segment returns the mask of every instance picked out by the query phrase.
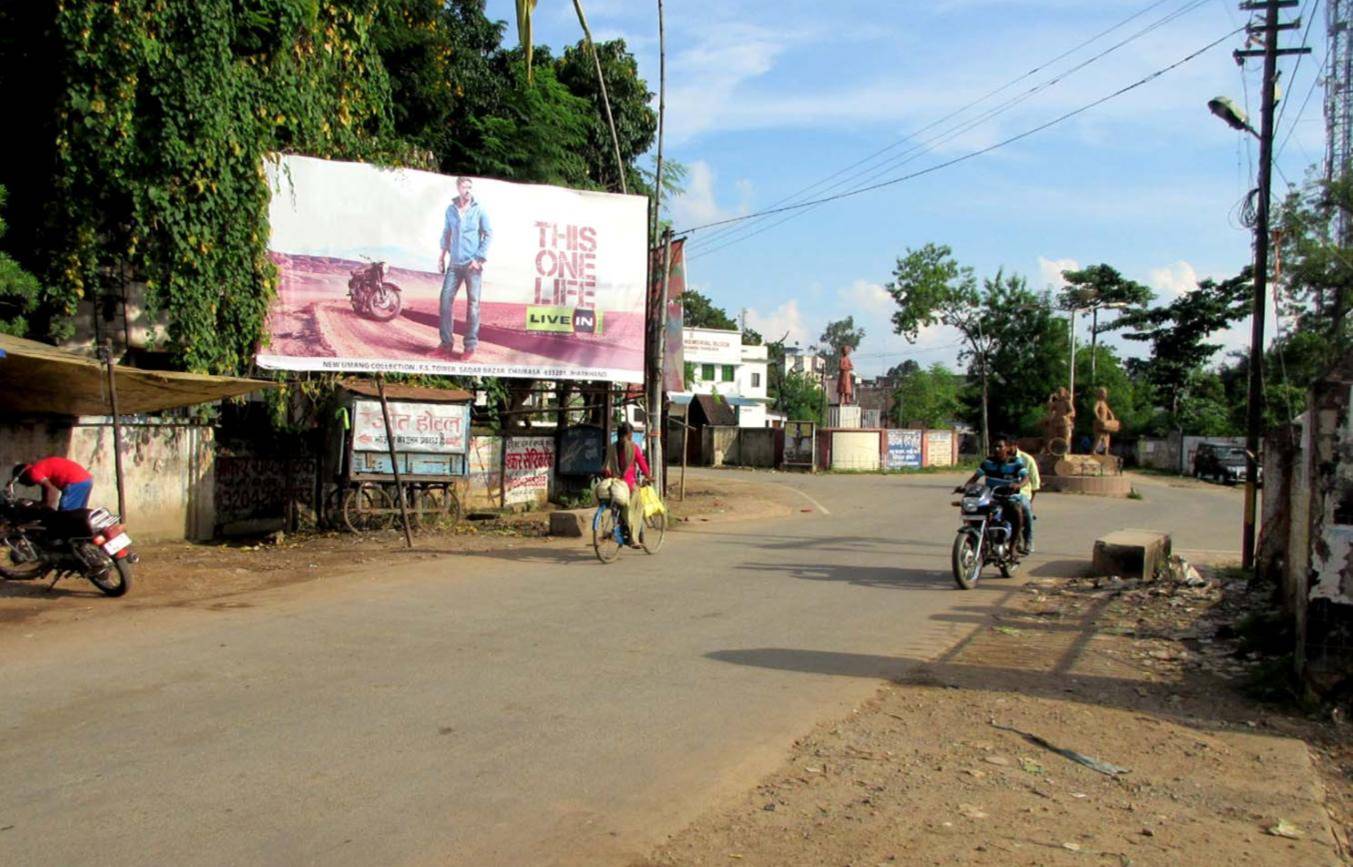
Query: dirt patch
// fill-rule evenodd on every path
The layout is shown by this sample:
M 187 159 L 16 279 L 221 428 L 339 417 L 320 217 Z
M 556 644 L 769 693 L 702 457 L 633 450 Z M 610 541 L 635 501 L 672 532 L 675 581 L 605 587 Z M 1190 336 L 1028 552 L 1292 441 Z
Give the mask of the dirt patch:
M 707 815 L 666 843 L 641 865 L 730 864 L 796 865 L 979 864 L 1125 864 L 1198 865 L 1222 863 L 1317 865 L 1346 863 L 1353 756 L 1345 726 L 1251 700 L 1237 687 L 1265 667 L 1229 629 L 1239 613 L 1261 606 L 1264 595 L 1241 582 L 1212 578 L 1203 586 L 1136 584 L 1110 580 L 1060 579 L 1033 581 L 994 604 L 967 640 L 839 721 L 821 726 L 794 744 L 784 766 L 734 803 Z
M 127 596 L 109 600 L 83 579 L 64 578 L 48 589 L 49 582 L 0 582 L 0 627 L 68 622 L 138 610 L 171 607 L 190 607 L 214 610 L 252 606 L 251 594 L 274 587 L 324 580 L 378 566 L 397 555 L 401 562 L 526 547 L 577 545 L 578 541 L 547 537 L 548 513 L 534 512 L 481 520 L 463 520 L 452 530 L 415 534 L 415 552 L 405 552 L 402 532 L 392 530 L 362 534 L 329 532 L 283 535 L 277 540 L 200 544 L 182 542 L 136 545 L 142 561 L 134 567 L 133 588 Z M 703 479 L 687 481 L 686 500 L 669 502 L 675 533 L 686 523 L 766 517 L 789 513 L 785 491 L 770 485 Z

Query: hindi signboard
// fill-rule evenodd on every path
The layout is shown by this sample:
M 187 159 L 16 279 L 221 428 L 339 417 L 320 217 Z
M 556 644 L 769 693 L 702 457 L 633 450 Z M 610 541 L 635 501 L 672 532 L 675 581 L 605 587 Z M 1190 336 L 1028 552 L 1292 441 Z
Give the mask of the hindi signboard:
M 922 431 L 909 429 L 888 429 L 887 434 L 887 460 L 886 469 L 893 470 L 908 468 L 918 468 L 922 466 Z
M 550 477 L 556 455 L 553 437 L 512 437 L 507 440 L 504 457 L 504 482 L 505 504 L 524 503 L 541 503 L 548 500 Z
M 278 290 L 268 315 L 268 339 L 257 355 L 259 365 L 269 369 L 415 373 L 643 382 L 644 361 L 647 199 L 627 196 L 284 155 L 266 163 L 271 188 L 269 253 L 279 272 Z
M 463 454 L 467 451 L 467 440 L 470 424 L 468 404 L 438 404 L 389 401 L 390 420 L 395 436 L 395 452 Z M 352 438 L 354 451 L 367 451 L 388 453 L 389 449 L 380 401 L 358 400 L 354 404 Z

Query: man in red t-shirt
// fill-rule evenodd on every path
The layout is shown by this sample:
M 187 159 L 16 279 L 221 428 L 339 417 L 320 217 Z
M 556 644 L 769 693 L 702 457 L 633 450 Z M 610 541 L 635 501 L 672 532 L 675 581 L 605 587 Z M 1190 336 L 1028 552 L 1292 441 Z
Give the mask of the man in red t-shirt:
M 51 456 L 30 464 L 20 464 L 13 467 L 12 478 L 20 484 L 38 486 L 43 489 L 43 502 L 50 508 L 61 510 L 81 509 L 86 507 L 92 490 L 92 476 L 83 466 L 66 458 Z

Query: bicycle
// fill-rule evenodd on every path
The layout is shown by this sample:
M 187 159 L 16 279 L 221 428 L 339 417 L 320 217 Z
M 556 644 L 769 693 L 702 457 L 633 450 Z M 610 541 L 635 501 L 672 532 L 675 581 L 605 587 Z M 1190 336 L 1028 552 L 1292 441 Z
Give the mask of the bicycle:
M 598 559 L 604 563 L 611 563 L 617 559 L 622 548 L 629 546 L 629 536 L 622 506 L 609 497 L 603 499 L 599 498 L 599 503 L 593 517 L 593 548 Z M 666 528 L 666 511 L 662 511 L 644 517 L 641 523 L 639 543 L 649 555 L 656 554 L 663 544 Z M 641 482 L 641 487 L 649 484 L 648 480 Z

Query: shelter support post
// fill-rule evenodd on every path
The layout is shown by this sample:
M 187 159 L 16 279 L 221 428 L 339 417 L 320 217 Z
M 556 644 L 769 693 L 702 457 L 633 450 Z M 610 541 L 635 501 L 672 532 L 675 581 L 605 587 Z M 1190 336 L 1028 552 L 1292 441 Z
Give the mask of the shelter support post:
M 391 421 L 388 402 L 386 397 L 383 374 L 377 373 L 376 378 L 387 440 L 388 451 L 392 462 L 392 471 L 395 479 L 396 493 L 407 548 L 413 548 L 413 544 L 404 488 L 397 455 L 395 435 Z
M 124 472 L 122 458 L 122 434 L 111 341 L 105 341 L 99 350 L 98 355 L 105 365 L 107 378 L 109 411 L 112 419 L 114 463 L 118 505 L 118 514 L 121 521 L 126 522 L 128 519 L 126 506 Z

